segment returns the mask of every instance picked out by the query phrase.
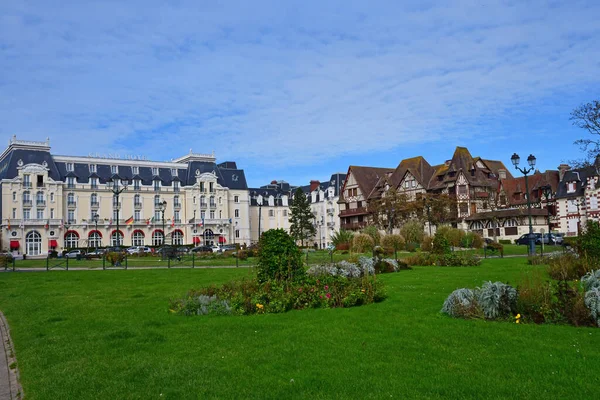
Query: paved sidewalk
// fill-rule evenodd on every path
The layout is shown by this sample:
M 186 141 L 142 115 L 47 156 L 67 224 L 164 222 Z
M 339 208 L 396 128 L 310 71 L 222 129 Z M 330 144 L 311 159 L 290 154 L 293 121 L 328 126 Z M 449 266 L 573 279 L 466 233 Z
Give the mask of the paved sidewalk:
M 14 348 L 9 333 L 9 328 L 4 315 L 0 312 L 0 388 L 0 400 L 16 400 L 22 398 L 22 389 L 18 381 L 18 369 L 9 367 L 16 365 L 16 359 L 14 353 Z

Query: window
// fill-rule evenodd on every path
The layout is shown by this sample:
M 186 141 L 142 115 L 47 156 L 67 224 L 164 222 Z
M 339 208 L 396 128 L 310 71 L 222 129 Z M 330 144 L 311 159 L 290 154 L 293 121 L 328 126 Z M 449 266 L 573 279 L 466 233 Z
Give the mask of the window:
M 111 173 L 113 174 L 117 174 L 118 172 L 118 166 L 114 165 L 111 165 Z
M 482 231 L 484 228 L 483 223 L 480 221 L 474 221 L 470 226 L 470 230 L 478 230 Z
M 171 234 L 172 240 L 172 244 L 177 246 L 178 245 L 183 245 L 183 234 L 181 231 L 177 230 Z
M 209 191 L 212 192 L 214 191 L 214 182 L 209 182 Z
M 135 210 L 134 213 L 134 221 L 137 222 L 141 221 L 141 211 L 139 210 Z
M 43 187 L 44 185 L 44 176 L 42 175 L 37 175 L 37 187 Z
M 180 183 L 179 181 L 175 181 L 173 182 L 174 192 L 179 192 L 180 190 Z
M 12 195 L 13 202 L 17 200 L 17 193 L 15 192 L 13 192 Z
M 132 166 L 132 173 L 135 175 L 139 174 L 139 166 Z
M 133 182 L 133 186 L 134 190 L 140 190 L 141 188 L 141 180 L 139 179 L 134 179 Z
M 177 169 L 173 168 L 172 170 L 171 168 L 171 174 L 173 177 L 177 176 Z
M 54 209 L 52 207 L 50 210 L 50 219 L 54 219 L 55 217 L 54 213 Z
M 88 243 L 89 247 L 93 247 L 96 248 L 102 246 L 100 233 L 97 231 L 91 231 L 88 237 Z
M 288 210 L 283 210 L 283 216 L 286 217 L 287 217 L 288 214 Z
M 68 214 L 67 212 L 68 218 L 68 222 L 71 223 L 75 223 L 75 214 L 74 210 L 68 210 Z
M 201 196 L 200 199 L 200 203 L 201 207 L 206 207 L 206 201 L 205 196 Z
M 34 231 L 30 231 L 26 236 L 26 254 L 32 256 L 36 256 L 41 254 L 41 240 L 42 242 L 41 236 L 38 232 Z
M 460 203 L 459 205 L 459 209 L 461 213 L 468 213 L 468 204 L 466 203 Z
M 155 246 L 159 246 L 163 244 L 164 242 L 164 235 L 162 231 L 156 230 L 155 230 L 152 235 L 152 245 Z
M 574 193 L 576 190 L 576 182 L 574 181 L 567 183 L 567 193 Z
M 45 202 L 44 201 L 44 197 L 43 192 L 37 192 L 36 197 L 36 203 L 38 206 L 41 205 L 43 206 Z
M 70 188 L 74 188 L 75 186 L 75 178 L 73 177 L 67 177 L 67 187 Z
M 144 244 L 144 237 L 145 237 L 143 232 L 139 230 L 137 230 L 133 232 L 132 237 L 132 246 L 143 246 Z
M 518 227 L 514 226 L 516 227 L 505 227 L 505 236 L 513 236 L 518 235 Z
M 234 216 L 235 218 L 239 218 L 239 209 L 235 209 L 234 212 Z
M 79 236 L 74 232 L 67 232 L 65 236 L 65 247 L 68 248 L 76 248 L 80 246 L 78 246 Z
M 240 238 L 240 232 L 239 230 L 235 230 L 235 236 L 236 238 Z
M 157 167 L 152 167 L 152 175 L 158 175 L 159 170 L 158 169 Z
M 159 195 L 155 195 L 154 198 L 154 206 L 156 207 L 160 207 L 161 204 L 160 197 Z
M 30 211 L 29 209 L 25 209 L 24 211 L 23 209 L 23 219 L 25 220 L 29 220 L 30 218 Z
M 174 196 L 173 205 L 175 207 L 181 207 L 181 205 L 179 201 L 179 196 Z
M 90 173 L 96 173 L 97 171 L 97 165 L 95 164 L 91 164 L 90 163 L 89 168 Z
M 210 212 L 210 219 L 214 219 L 215 217 L 215 212 L 216 211 L 212 210 Z
M 200 191 L 203 192 L 205 191 L 204 182 L 200 182 Z
M 578 208 L 578 201 L 576 200 L 568 200 L 567 204 L 568 206 L 568 212 L 573 213 L 577 212 Z
M 157 223 L 160 221 L 161 221 L 162 213 L 159 211 L 155 211 L 154 214 L 154 222 Z
M 98 195 L 96 193 L 92 193 L 91 198 L 91 205 L 94 206 L 98 206 Z
M 113 246 L 118 246 L 123 245 L 123 236 L 122 232 L 114 230 L 116 231 L 112 232 L 110 239 L 110 245 Z
M 405 181 L 404 183 L 404 187 L 407 188 L 411 187 L 410 186 L 410 182 L 409 181 Z
M 161 188 L 160 182 L 161 181 L 157 179 L 153 181 L 154 192 L 155 191 L 160 191 L 160 186 Z
M 179 223 L 181 222 L 180 215 L 180 211 L 174 211 L 174 218 L 175 222 Z
M 26 204 L 30 204 L 31 202 L 30 192 L 26 191 L 24 192 L 23 193 L 23 203 Z
M 134 206 L 141 206 L 140 194 L 139 196 L 139 194 L 135 194 L 134 197 Z
M 54 192 L 50 193 L 50 201 L 53 202 L 54 202 L 54 193 L 52 193 Z
M 215 201 L 215 200 L 214 196 L 210 196 L 210 205 L 211 207 L 215 207 L 216 206 Z
M 234 197 L 234 203 L 239 203 L 239 197 L 240 196 L 236 195 Z
M 66 163 L 66 170 L 69 172 L 74 171 L 74 167 L 73 163 Z
M 39 220 L 45 219 L 44 218 L 44 210 L 42 209 L 37 209 L 37 214 L 36 218 Z
M 598 208 L 598 199 L 596 195 L 594 195 L 590 197 L 590 209 L 593 210 L 597 210 Z
M 218 199 L 218 204 L 222 204 L 222 199 L 220 196 Z
M 12 210 L 12 218 L 15 219 L 16 219 L 17 210 L 18 209 L 14 208 Z
M 201 219 L 204 219 L 205 218 L 205 214 L 206 214 L 204 210 L 202 210 L 201 213 Z
M 23 185 L 26 189 L 27 188 L 31 187 L 30 175 L 26 174 L 27 175 L 23 175 Z
M 416 187 L 416 181 L 414 180 L 411 181 L 411 186 L 412 188 Z
M 269 210 L 269 217 L 274 217 L 274 210 Z
M 508 219 L 510 220 L 506 220 L 503 225 L 505 226 L 503 227 L 514 227 L 518 226 L 518 222 L 514 219 Z
M 222 210 L 219 210 L 219 217 L 221 220 L 222 216 Z
M 118 210 L 114 209 L 116 210 L 113 210 L 113 214 L 111 215 L 113 215 L 112 220 L 115 221 L 118 219 Z
M 458 188 L 458 193 L 462 195 L 467 194 L 467 186 L 465 185 L 459 185 Z
M 68 193 L 67 198 L 67 204 L 70 206 L 75 205 L 75 198 L 73 193 Z

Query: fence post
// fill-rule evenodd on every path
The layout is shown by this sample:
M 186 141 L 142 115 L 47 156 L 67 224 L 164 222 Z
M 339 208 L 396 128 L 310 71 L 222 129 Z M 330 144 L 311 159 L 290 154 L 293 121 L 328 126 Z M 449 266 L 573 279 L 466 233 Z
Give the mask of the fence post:
M 168 263 L 168 268 L 170 268 L 171 261 L 171 257 L 167 257 Z
M 66 257 L 66 269 L 68 272 L 69 261 L 69 257 Z
M 128 257 L 129 256 L 125 255 L 125 270 L 129 269 L 128 268 Z
M 195 253 L 192 252 L 192 268 L 195 268 Z
M 102 264 L 103 270 L 107 269 L 105 267 L 105 254 L 103 254 L 102 259 Z

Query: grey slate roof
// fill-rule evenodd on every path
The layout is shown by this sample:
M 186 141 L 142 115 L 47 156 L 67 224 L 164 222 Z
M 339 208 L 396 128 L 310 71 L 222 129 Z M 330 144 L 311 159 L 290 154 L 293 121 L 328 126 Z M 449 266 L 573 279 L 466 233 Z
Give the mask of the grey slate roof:
M 597 175 L 595 168 L 593 166 L 567 171 L 559 183 L 557 191 L 555 196 L 557 199 L 564 198 L 571 198 L 583 196 L 585 192 L 585 188 L 588 178 Z M 575 192 L 571 193 L 567 193 L 567 183 L 576 181 L 576 187 Z

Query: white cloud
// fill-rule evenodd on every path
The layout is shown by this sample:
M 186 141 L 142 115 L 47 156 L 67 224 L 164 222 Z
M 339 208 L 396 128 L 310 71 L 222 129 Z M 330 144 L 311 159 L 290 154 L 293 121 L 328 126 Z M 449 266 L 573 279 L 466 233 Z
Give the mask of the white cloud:
M 0 9 L 0 119 L 0 134 L 31 138 L 51 137 L 58 153 L 85 154 L 90 151 L 144 153 L 155 159 L 175 158 L 190 147 L 203 152 L 215 150 L 220 159 L 231 158 L 254 164 L 285 165 L 307 165 L 325 158 L 379 151 L 407 144 L 480 137 L 482 119 L 502 119 L 525 108 L 545 109 L 547 100 L 598 87 L 600 54 L 597 44 L 599 6 L 594 3 L 543 4 L 461 2 L 423 6 L 421 2 L 401 8 L 393 2 L 326 2 L 236 2 L 224 7 L 182 1 L 164 5 L 141 2 L 61 2 L 61 9 L 50 3 L 13 2 Z

